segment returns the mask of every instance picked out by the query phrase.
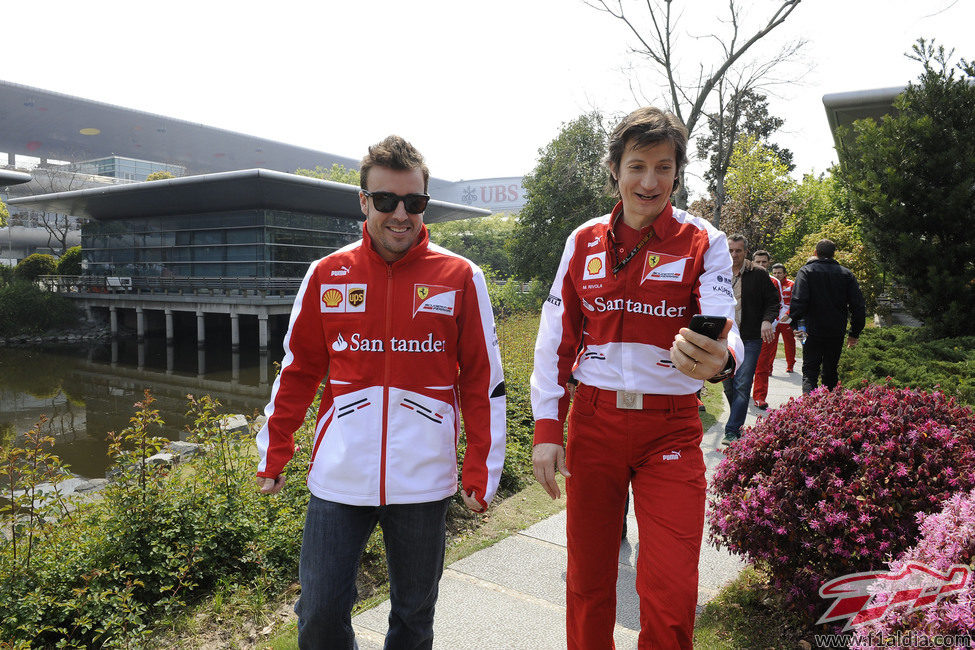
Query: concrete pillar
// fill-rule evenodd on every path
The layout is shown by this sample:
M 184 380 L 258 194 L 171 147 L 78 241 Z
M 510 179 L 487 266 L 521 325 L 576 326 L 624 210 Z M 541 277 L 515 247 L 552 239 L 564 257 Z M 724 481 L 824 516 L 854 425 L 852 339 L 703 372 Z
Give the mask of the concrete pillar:
M 144 342 L 140 341 L 137 346 L 138 364 L 138 369 L 142 370 L 145 366 L 146 346 Z
M 139 341 L 144 340 L 145 336 L 145 320 L 144 309 L 140 306 L 135 309 L 136 313 L 137 329 L 137 337 Z M 141 369 L 141 363 L 140 366 Z
M 240 379 L 240 355 L 236 348 L 232 352 L 232 382 L 237 383 Z
M 118 318 L 117 309 L 114 305 L 109 307 L 110 319 L 110 327 L 112 338 L 117 337 L 118 333 Z
M 119 344 L 117 339 L 113 339 L 111 343 L 111 365 L 113 366 L 117 365 L 118 361 L 119 353 Z
M 167 344 L 166 353 L 167 364 L 166 369 L 166 374 L 172 374 L 174 369 L 174 363 L 175 355 L 174 346 L 171 344 Z
M 173 313 L 171 309 L 164 309 L 165 317 L 165 324 L 166 340 L 167 344 L 171 344 L 174 340 L 174 336 Z
M 231 336 L 232 350 L 235 351 L 239 350 L 240 344 L 239 315 L 234 309 L 230 314 L 231 324 Z
M 259 327 L 259 349 L 265 352 L 268 348 L 269 343 L 268 322 L 268 315 L 266 310 L 258 315 Z
M 261 386 L 266 386 L 268 383 L 269 372 L 268 371 L 268 354 L 266 349 L 259 352 L 259 368 L 260 378 L 259 382 Z
M 197 321 L 197 343 L 198 347 L 202 347 L 205 343 L 205 315 L 203 311 L 198 310 L 196 313 Z
M 85 317 L 86 321 L 90 323 L 94 320 L 92 307 L 89 305 L 85 305 Z
M 205 350 L 203 347 L 198 347 L 198 377 L 202 378 L 206 373 Z

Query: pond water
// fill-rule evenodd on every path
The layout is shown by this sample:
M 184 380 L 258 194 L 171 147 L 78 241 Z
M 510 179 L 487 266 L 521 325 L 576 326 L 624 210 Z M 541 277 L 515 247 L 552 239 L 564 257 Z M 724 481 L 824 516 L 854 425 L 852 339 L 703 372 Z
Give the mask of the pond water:
M 28 348 L 0 348 L 0 438 L 23 435 L 44 415 L 43 433 L 55 439 L 54 451 L 75 473 L 88 478 L 104 477 L 110 464 L 107 454 L 107 432 L 124 430 L 135 411 L 132 404 L 143 399 L 144 389 L 149 388 L 165 425 L 158 434 L 174 440 L 188 438 L 187 393 L 198 397 L 207 394 L 220 401 L 222 413 L 243 413 L 249 417 L 262 410 L 269 398 L 271 386 L 281 354 L 281 341 L 271 340 L 268 353 L 260 354 L 255 346 L 233 353 L 228 342 L 218 343 L 199 350 L 192 341 L 187 345 L 167 345 L 162 338 L 149 338 L 142 342 L 126 338 L 103 344 Z

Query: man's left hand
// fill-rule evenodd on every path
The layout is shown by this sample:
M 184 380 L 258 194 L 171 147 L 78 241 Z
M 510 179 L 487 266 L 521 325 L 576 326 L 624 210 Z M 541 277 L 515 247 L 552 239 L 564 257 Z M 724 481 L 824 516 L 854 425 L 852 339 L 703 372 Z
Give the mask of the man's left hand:
M 775 340 L 775 326 L 771 322 L 767 321 L 763 321 L 761 327 L 761 337 L 764 342 L 770 343 Z
M 460 489 L 461 495 L 466 506 L 472 511 L 480 513 L 486 510 L 477 500 L 475 497 L 477 491 L 473 490 L 468 494 L 463 488 Z
M 729 352 L 726 339 L 715 340 L 705 335 L 694 332 L 687 328 L 681 328 L 670 350 L 670 358 L 676 368 L 687 376 L 695 379 L 706 380 L 716 375 L 725 367 Z

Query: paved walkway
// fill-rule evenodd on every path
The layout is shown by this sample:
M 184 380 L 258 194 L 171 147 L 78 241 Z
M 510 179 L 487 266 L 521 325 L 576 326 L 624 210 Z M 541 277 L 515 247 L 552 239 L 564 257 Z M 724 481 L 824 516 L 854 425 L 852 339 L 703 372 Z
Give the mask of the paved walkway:
M 554 650 L 565 647 L 564 637 L 566 548 L 565 515 L 563 511 L 491 546 L 454 563 L 445 569 L 441 582 L 435 625 L 434 649 L 451 650 L 466 648 L 484 650 Z M 628 520 L 628 536 L 621 546 L 618 585 L 617 621 L 615 631 L 616 647 L 620 650 L 636 649 L 639 627 L 638 599 L 635 590 L 635 565 L 638 547 L 636 521 L 631 508 Z M 706 529 L 700 562 L 699 609 L 744 568 L 745 564 L 738 558 L 708 545 Z M 361 650 L 382 649 L 389 608 L 388 600 L 352 619 Z M 769 387 L 768 401 L 772 409 L 801 394 L 801 361 L 796 364 L 797 373 L 787 374 L 784 359 L 776 359 Z M 723 456 L 718 450 L 727 413 L 705 433 L 702 443 L 709 479 Z M 764 413 L 751 406 L 745 426 L 752 424 Z

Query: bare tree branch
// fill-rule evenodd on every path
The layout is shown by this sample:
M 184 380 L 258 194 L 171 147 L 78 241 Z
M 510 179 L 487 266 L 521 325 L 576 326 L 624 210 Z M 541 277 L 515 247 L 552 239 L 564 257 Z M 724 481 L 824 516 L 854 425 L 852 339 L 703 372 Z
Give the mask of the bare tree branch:
M 751 48 L 787 19 L 802 0 L 782 0 L 767 22 L 745 39 L 741 22 L 740 0 L 728 0 L 729 17 L 725 23 L 729 26 L 730 34 L 724 37 L 711 33 L 707 38 L 716 40 L 723 56 L 716 66 L 706 71 L 703 62 L 699 64 L 697 82 L 691 86 L 681 83 L 674 48 L 678 19 L 674 18 L 673 10 L 674 0 L 644 0 L 643 5 L 650 22 L 646 29 L 641 29 L 627 12 L 623 0 L 581 0 L 589 7 L 608 14 L 624 23 L 639 45 L 631 51 L 645 58 L 655 65 L 666 78 L 672 110 L 687 128 L 689 136 L 693 135 L 707 103 L 714 93 L 716 87 Z M 757 87 L 773 68 L 795 55 L 806 42 L 799 40 L 785 47 L 768 61 L 748 66 L 739 76 L 738 91 Z M 682 183 L 676 201 L 686 206 L 686 184 Z M 723 106 L 724 100 L 718 99 Z

